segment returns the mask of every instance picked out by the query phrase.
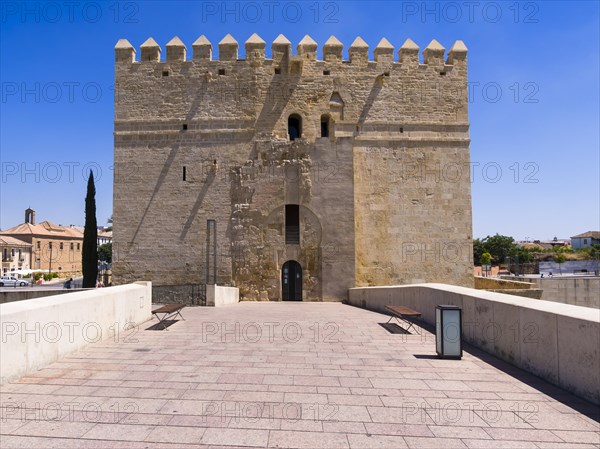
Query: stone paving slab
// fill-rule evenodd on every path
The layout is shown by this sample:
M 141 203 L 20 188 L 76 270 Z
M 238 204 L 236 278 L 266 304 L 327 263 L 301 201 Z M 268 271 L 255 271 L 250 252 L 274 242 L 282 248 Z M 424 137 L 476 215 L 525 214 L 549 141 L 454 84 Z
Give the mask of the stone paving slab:
M 166 331 L 147 330 L 153 323 L 144 324 L 133 337 L 101 341 L 12 383 L 0 386 L 0 447 L 4 448 L 190 448 L 361 448 L 600 448 L 600 408 L 477 350 L 468 347 L 461 361 L 436 359 L 434 336 L 423 329 L 421 335 L 391 334 L 379 324 L 388 320 L 384 315 L 336 303 L 243 303 L 223 308 L 185 308 L 185 321 L 177 322 Z

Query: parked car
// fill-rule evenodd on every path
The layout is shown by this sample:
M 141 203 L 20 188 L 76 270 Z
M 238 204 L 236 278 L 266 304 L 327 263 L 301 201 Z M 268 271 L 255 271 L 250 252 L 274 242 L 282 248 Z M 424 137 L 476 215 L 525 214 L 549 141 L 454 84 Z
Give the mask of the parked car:
M 29 284 L 28 280 L 21 279 L 11 276 L 6 276 L 4 277 L 0 277 L 0 287 L 9 286 L 15 287 L 16 286 L 28 286 Z

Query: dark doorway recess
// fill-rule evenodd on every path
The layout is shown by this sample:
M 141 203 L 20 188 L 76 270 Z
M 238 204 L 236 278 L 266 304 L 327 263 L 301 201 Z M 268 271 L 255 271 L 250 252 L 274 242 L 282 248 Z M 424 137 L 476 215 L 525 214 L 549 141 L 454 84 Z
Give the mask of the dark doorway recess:
M 302 269 L 299 263 L 293 260 L 290 260 L 285 263 L 282 268 L 282 301 L 302 301 Z

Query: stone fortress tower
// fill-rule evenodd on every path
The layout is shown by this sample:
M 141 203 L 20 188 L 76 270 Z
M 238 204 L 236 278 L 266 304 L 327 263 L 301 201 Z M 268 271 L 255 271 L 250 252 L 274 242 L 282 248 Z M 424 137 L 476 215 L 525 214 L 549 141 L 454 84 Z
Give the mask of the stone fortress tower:
M 242 300 L 342 301 L 349 287 L 434 282 L 471 286 L 473 277 L 468 105 L 467 90 L 467 50 L 462 41 L 455 42 L 444 59 L 445 49 L 435 39 L 423 50 L 423 64 L 419 60 L 419 47 L 409 39 L 397 51 L 384 37 L 374 49 L 374 61 L 369 59 L 369 46 L 358 36 L 349 49 L 349 60 L 343 60 L 343 44 L 333 36 L 322 47 L 323 60 L 317 60 L 317 43 L 307 35 L 300 42 L 294 55 L 290 41 L 281 34 L 271 45 L 271 58 L 267 58 L 265 42 L 255 33 L 245 43 L 245 59 L 239 58 L 237 41 L 229 34 L 219 42 L 219 60 L 212 59 L 212 44 L 203 35 L 192 44 L 193 57 L 188 61 L 186 45 L 176 37 L 166 44 L 166 58 L 161 57 L 161 47 L 151 38 L 142 44 L 138 62 L 135 48 L 124 38 L 115 47 L 114 259 L 113 272 L 115 283 L 153 280 L 155 299 L 189 301 L 190 285 L 214 283 L 239 287 Z

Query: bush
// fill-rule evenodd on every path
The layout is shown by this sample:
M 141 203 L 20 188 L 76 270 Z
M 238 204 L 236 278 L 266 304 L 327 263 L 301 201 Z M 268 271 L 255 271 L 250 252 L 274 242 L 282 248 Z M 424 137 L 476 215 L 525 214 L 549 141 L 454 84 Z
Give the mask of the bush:
M 51 273 L 52 278 L 58 278 L 59 276 L 60 275 L 56 272 L 52 272 L 54 273 Z

